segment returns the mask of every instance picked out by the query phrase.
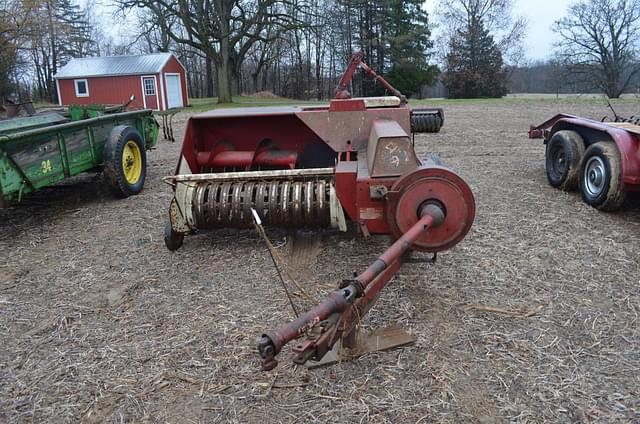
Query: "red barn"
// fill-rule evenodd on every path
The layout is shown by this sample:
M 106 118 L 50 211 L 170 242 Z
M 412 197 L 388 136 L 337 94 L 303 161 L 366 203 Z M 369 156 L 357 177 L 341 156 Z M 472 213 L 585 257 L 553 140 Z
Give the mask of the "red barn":
M 125 104 L 132 95 L 136 96 L 131 106 L 164 111 L 171 108 L 183 107 L 189 104 L 186 82 L 186 70 L 173 54 L 169 53 L 153 54 L 130 56 L 94 57 L 73 59 L 60 69 L 55 77 L 60 106 L 76 104 Z

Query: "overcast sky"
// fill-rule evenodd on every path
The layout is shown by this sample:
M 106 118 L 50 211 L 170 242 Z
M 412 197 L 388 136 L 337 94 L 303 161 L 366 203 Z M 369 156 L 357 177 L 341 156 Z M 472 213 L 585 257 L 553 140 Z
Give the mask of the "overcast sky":
M 568 6 L 573 0 L 516 0 L 514 13 L 518 15 L 524 15 L 528 20 L 528 35 L 526 42 L 527 58 L 533 60 L 548 58 L 552 49 L 555 35 L 551 29 L 554 20 L 556 20 L 565 15 Z M 439 0 L 424 0 L 427 6 L 427 9 L 431 14 Z
M 527 59 L 532 60 L 543 60 L 549 58 L 553 47 L 555 36 L 551 29 L 553 22 L 565 15 L 568 6 L 573 0 L 515 0 L 514 14 L 525 16 L 528 20 L 528 25 L 527 38 L 525 42 L 525 46 L 527 53 Z M 98 0 L 97 2 L 104 11 L 113 10 L 113 4 L 112 0 Z M 426 8 L 432 16 L 438 2 L 438 0 L 425 0 Z M 118 25 L 113 25 L 110 32 L 114 38 L 118 39 L 118 34 L 122 27 Z M 87 0 L 75 0 L 83 6 L 87 3 Z

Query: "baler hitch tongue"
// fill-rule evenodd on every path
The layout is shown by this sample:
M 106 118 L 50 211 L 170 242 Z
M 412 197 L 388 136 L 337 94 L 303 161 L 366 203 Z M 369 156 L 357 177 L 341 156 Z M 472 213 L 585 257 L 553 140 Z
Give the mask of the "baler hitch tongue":
M 295 355 L 294 362 L 302 364 L 311 359 L 318 361 L 344 336 L 349 339 L 354 339 L 351 336 L 360 317 L 368 311 L 377 298 L 379 293 L 389 282 L 400 266 L 403 255 L 416 247 L 415 243 L 429 231 L 443 224 L 446 218 L 446 209 L 439 199 L 428 199 L 420 204 L 415 214 L 420 218 L 404 234 L 362 273 L 353 280 L 348 280 L 342 284 L 340 289 L 332 293 L 320 304 L 291 323 L 282 327 L 272 335 L 264 334 L 258 337 L 258 350 L 262 359 L 262 369 L 270 370 L 277 366 L 276 356 L 286 344 L 293 340 L 306 335 L 307 339 L 293 348 Z

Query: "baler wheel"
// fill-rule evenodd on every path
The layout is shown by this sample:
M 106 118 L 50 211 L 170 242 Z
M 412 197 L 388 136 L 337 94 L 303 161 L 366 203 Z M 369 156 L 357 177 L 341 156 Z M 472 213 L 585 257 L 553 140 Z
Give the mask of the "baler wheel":
M 104 172 L 105 180 L 109 188 L 115 196 L 123 198 L 137 194 L 141 191 L 144 185 L 146 174 L 146 152 L 144 144 L 138 132 L 135 128 L 126 126 L 115 126 L 111 132 L 109 137 L 105 143 L 103 152 Z
M 588 204 L 600 210 L 607 211 L 614 211 L 620 208 L 623 204 L 627 195 L 622 189 L 622 173 L 620 153 L 615 143 L 610 141 L 604 141 L 592 144 L 587 150 L 584 156 L 582 163 L 580 183 L 580 188 L 583 201 Z
M 585 152 L 584 142 L 580 134 L 574 131 L 566 130 L 557 132 L 552 136 L 547 145 L 545 163 L 547 177 L 550 185 L 557 188 L 567 191 L 578 189 L 581 173 L 581 162 Z
M 442 126 L 442 119 L 439 115 L 435 114 L 416 113 L 412 117 L 412 127 L 414 132 L 419 133 L 438 133 Z
M 170 220 L 166 220 L 164 227 L 164 239 L 166 247 L 171 251 L 178 250 L 182 246 L 184 239 L 184 235 L 173 231 Z

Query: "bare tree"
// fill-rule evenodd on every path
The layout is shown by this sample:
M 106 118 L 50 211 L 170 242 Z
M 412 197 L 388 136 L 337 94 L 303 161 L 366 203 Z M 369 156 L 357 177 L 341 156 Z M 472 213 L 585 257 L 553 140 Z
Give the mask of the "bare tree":
M 507 65 L 517 65 L 524 57 L 524 40 L 527 28 L 527 19 L 521 16 L 515 17 L 513 11 L 514 0 L 442 0 L 437 14 L 444 31 L 444 40 L 440 40 L 441 49 L 447 49 L 452 39 L 456 37 L 458 30 L 467 30 L 477 25 L 480 21 L 494 39 Z M 446 57 L 449 51 L 441 51 L 442 57 Z
M 233 78 L 239 76 L 241 66 L 250 48 L 259 41 L 269 41 L 266 30 L 272 26 L 285 26 L 293 24 L 287 9 L 290 4 L 287 0 L 119 0 L 119 4 L 124 10 L 139 7 L 147 8 L 154 17 L 157 25 L 177 43 L 189 45 L 201 51 L 212 61 L 216 69 L 218 102 L 225 103 L 232 101 Z M 181 24 L 178 26 L 172 24 L 177 21 Z
M 585 0 L 572 3 L 568 9 L 567 16 L 555 23 L 554 30 L 559 36 L 558 54 L 566 64 L 572 65 L 577 73 L 583 75 L 584 79 L 594 81 L 610 98 L 618 98 L 628 87 L 634 76 L 640 72 L 640 63 L 638 63 L 638 43 L 640 39 L 640 0 Z
M 11 0 L 2 0 L 0 3 L 2 6 L 0 9 L 0 108 L 2 99 L 10 94 L 14 89 L 11 79 L 12 74 L 16 66 L 19 38 L 22 31 L 24 15 L 21 10 L 19 2 Z

